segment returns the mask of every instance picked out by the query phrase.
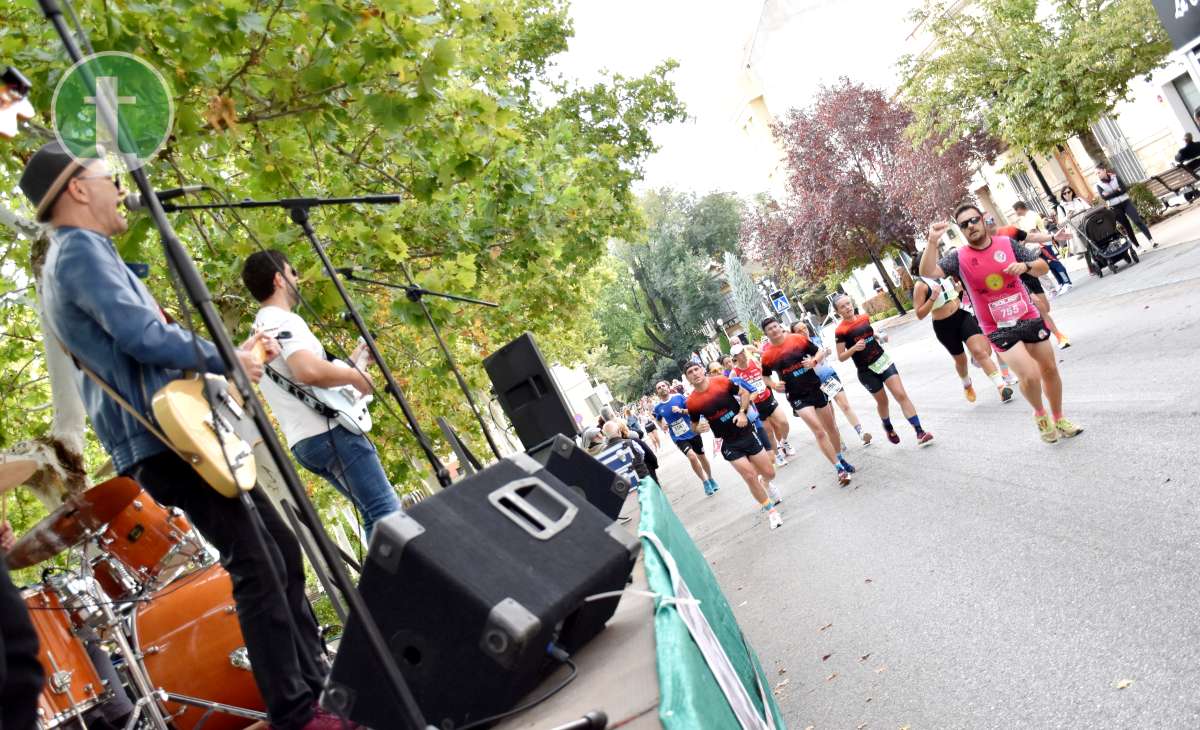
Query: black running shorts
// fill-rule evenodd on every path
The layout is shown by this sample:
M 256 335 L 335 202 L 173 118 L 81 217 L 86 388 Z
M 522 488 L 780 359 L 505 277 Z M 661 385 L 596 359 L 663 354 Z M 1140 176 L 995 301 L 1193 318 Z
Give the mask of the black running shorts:
M 774 413 L 778 406 L 778 402 L 772 392 L 769 398 L 759 403 L 753 403 L 758 412 L 760 419 L 764 421 L 768 419 Z
M 1027 274 L 1022 274 L 1020 277 L 1022 281 L 1026 286 L 1030 294 L 1044 294 L 1044 289 L 1040 281 L 1037 277 Z
M 704 455 L 704 445 L 701 435 L 695 435 L 693 438 L 685 440 L 675 440 L 674 442 L 680 451 L 686 455 L 693 450 L 700 455 Z
M 733 438 L 724 439 L 721 450 L 722 456 L 728 461 L 733 461 L 760 453 L 764 449 L 754 429 L 747 429 L 743 434 Z
M 646 433 L 652 432 L 657 430 L 656 424 L 652 421 L 647 421 L 645 425 L 645 429 Z
M 1012 327 L 999 329 L 988 335 L 988 338 L 995 347 L 1002 352 L 1009 351 L 1016 343 L 1036 344 L 1048 340 L 1051 334 L 1041 318 L 1020 320 Z
M 933 327 L 936 336 L 939 341 L 952 356 L 962 355 L 965 350 L 964 344 L 971 336 L 983 334 L 977 320 L 972 314 L 960 307 L 954 314 L 949 317 L 939 320 L 934 320 Z
M 789 403 L 792 408 L 795 415 L 799 415 L 800 411 L 807 407 L 822 408 L 828 405 L 829 401 L 824 392 L 818 389 L 802 393 L 793 394 L 789 394 Z
M 859 381 L 871 394 L 875 394 L 884 388 L 884 382 L 891 377 L 898 375 L 898 371 L 893 363 L 879 375 L 868 369 L 861 369 L 857 371 Z

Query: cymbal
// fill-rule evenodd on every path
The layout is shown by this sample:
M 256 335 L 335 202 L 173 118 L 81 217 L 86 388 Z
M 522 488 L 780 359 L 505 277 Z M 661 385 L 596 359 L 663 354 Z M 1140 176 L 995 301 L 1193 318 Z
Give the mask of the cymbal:
M 127 477 L 116 477 L 70 498 L 50 514 L 44 518 L 20 539 L 6 558 L 9 567 L 13 569 L 25 568 L 49 559 L 84 540 L 91 531 L 97 530 L 117 516 L 122 510 L 140 494 L 141 490 L 137 483 Z
M 29 459 L 12 458 L 0 457 L 0 492 L 6 491 L 25 482 L 34 474 L 38 467 L 37 462 Z

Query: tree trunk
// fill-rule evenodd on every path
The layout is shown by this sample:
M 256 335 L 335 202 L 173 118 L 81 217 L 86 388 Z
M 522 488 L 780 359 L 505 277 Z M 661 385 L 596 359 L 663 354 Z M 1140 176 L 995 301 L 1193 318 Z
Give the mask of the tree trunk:
M 1059 201 L 1057 197 L 1049 185 L 1034 157 L 1028 153 L 1026 153 L 1027 160 L 1035 175 L 1047 196 L 1048 200 L 1051 205 L 1051 213 L 1056 209 Z
M 899 314 L 904 315 L 907 311 L 895 288 L 893 281 L 883 265 L 868 237 L 864 237 L 863 242 L 871 259 L 880 275 L 883 283 Z
M 1107 157 L 1098 139 L 1090 128 L 1077 134 L 1091 162 L 1095 165 L 1109 164 Z

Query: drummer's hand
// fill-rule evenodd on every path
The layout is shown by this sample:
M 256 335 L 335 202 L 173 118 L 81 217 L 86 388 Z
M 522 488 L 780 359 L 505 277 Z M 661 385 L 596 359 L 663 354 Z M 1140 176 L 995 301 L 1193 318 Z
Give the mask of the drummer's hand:
M 15 534 L 10 523 L 6 521 L 0 524 L 0 550 L 7 552 L 11 551 L 16 542 Z

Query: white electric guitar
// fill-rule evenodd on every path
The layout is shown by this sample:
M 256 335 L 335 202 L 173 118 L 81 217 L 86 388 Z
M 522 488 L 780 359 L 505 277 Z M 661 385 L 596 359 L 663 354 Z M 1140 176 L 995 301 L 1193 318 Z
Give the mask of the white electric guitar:
M 361 434 L 369 432 L 373 425 L 372 418 L 368 408 L 373 399 L 372 395 L 363 395 L 353 386 L 346 385 L 332 388 L 310 387 L 313 396 L 319 401 L 337 414 L 336 419 L 338 423 L 352 433 Z M 354 366 L 361 371 L 365 369 L 368 354 L 364 354 Z M 337 365 L 349 368 L 349 365 L 341 361 L 334 361 Z
M 265 369 L 267 376 L 284 390 L 321 415 L 334 420 L 353 434 L 365 434 L 371 430 L 373 423 L 368 407 L 374 396 L 360 394 L 358 390 L 349 385 L 326 388 L 294 382 L 268 365 Z M 370 355 L 364 350 L 356 358 L 354 368 L 364 372 Z M 335 359 L 334 364 L 341 367 L 350 368 L 351 364 Z M 279 333 L 281 338 L 287 333 Z

